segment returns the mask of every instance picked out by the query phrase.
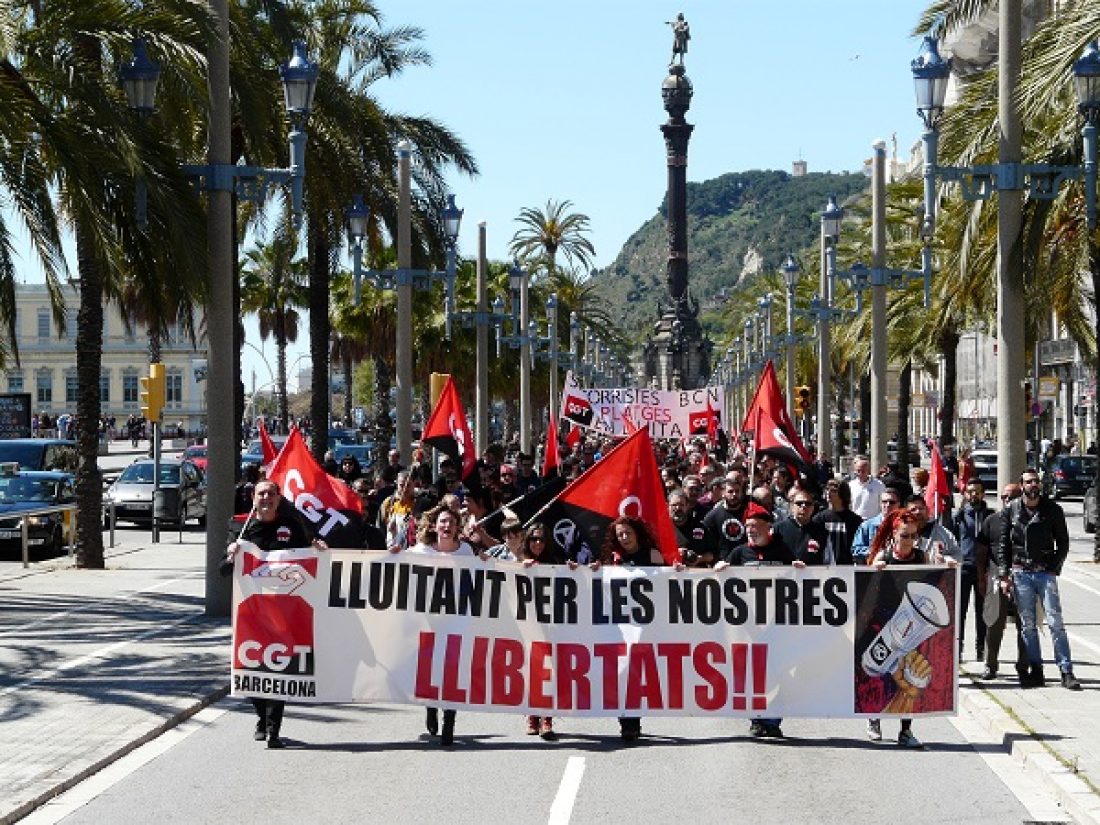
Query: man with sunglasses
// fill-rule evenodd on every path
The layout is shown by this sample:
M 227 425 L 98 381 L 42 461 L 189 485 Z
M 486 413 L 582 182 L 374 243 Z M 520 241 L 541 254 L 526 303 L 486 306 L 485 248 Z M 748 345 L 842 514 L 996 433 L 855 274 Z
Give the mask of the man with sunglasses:
M 1069 642 L 1063 623 L 1057 578 L 1060 574 L 1069 550 L 1069 536 L 1062 507 L 1041 494 L 1039 472 L 1028 468 L 1019 477 L 1024 494 L 1019 500 L 1011 502 L 1004 512 L 1006 524 L 996 552 L 1000 587 L 1004 593 L 1011 588 L 1014 593 L 1029 661 L 1029 674 L 1020 684 L 1026 687 L 1036 687 L 1045 685 L 1042 654 L 1039 642 L 1035 607 L 1041 599 L 1050 632 L 1063 687 L 1070 690 L 1081 690 L 1082 686 L 1073 673 Z
M 826 563 L 825 554 L 828 537 L 825 525 L 813 519 L 815 511 L 815 496 L 811 491 L 797 483 L 789 490 L 789 499 L 790 515 L 778 521 L 775 526 L 775 532 L 792 551 L 795 558 L 809 565 L 820 565 Z

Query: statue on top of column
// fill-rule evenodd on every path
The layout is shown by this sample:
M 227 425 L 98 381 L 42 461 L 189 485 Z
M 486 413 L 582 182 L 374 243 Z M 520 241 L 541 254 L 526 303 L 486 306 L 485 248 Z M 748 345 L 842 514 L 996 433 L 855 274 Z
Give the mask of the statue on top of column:
M 684 56 L 688 49 L 688 42 L 690 39 L 690 30 L 689 26 L 682 12 L 677 15 L 676 21 L 666 21 L 666 24 L 671 26 L 673 31 L 673 36 L 672 57 L 670 61 L 670 65 L 675 64 L 678 55 L 680 65 L 684 64 Z

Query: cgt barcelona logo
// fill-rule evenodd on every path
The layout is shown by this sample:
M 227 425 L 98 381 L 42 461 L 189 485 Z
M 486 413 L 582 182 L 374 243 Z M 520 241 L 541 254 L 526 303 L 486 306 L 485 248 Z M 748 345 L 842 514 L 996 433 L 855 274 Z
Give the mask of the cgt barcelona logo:
M 308 602 L 296 596 L 276 594 L 255 594 L 242 601 L 238 607 L 234 632 L 233 668 L 273 674 L 301 676 L 315 674 L 313 608 Z
M 593 408 L 586 398 L 570 395 L 564 399 L 564 406 L 563 415 L 570 420 L 575 422 L 583 426 L 590 426 L 594 416 Z

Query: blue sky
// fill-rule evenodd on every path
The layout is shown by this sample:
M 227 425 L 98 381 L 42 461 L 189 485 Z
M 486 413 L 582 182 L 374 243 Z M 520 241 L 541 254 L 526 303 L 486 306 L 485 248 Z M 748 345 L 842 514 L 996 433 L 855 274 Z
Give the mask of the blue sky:
M 459 134 L 477 159 L 481 174 L 474 179 L 452 175 L 451 186 L 465 214 L 459 244 L 462 255 L 476 254 L 477 222 L 486 221 L 490 257 L 505 259 L 519 210 L 565 199 L 590 218 L 597 267 L 609 265 L 629 236 L 655 212 L 665 193 L 665 166 L 660 89 L 671 53 L 671 29 L 663 23 L 683 11 L 692 35 L 685 63 L 696 92 L 687 119 L 696 126 L 689 148 L 688 180 L 699 181 L 745 169 L 789 169 L 796 158 L 807 161 L 810 171 L 856 171 L 870 155 L 873 140 L 896 135 L 899 155 L 906 156 L 919 135 L 909 67 L 920 43 L 909 35 L 926 3 L 909 0 L 839 0 L 833 4 L 806 0 L 700 0 L 656 3 L 649 0 L 560 0 L 552 4 L 496 0 L 407 0 L 401 3 L 377 0 L 387 26 L 418 25 L 434 63 L 376 83 L 373 90 L 389 110 L 432 116 Z M 267 384 L 269 369 L 252 346 L 245 348 L 245 383 Z M 274 365 L 273 343 L 261 344 L 253 321 L 247 325 L 249 341 Z M 287 357 L 291 364 L 309 349 L 305 334 Z M 27 281 L 42 280 L 29 256 L 25 255 Z

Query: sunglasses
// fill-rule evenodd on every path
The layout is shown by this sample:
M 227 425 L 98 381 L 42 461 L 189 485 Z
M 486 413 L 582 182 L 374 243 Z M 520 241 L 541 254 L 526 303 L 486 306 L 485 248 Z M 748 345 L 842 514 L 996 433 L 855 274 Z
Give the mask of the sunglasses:
M 813 502 L 806 500 L 798 500 L 790 502 L 794 506 L 802 507 L 811 506 Z

